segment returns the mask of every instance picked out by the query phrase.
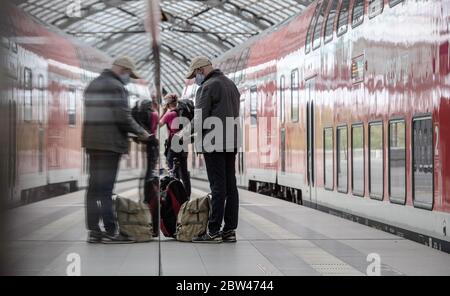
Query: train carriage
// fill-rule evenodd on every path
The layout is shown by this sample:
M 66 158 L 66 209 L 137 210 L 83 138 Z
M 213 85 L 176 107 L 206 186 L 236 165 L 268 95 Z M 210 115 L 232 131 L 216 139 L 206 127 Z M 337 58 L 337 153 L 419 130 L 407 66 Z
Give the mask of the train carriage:
M 2 28 L 9 28 L 9 32 L 3 32 L 2 47 L 5 58 L 2 68 L 9 80 L 7 90 L 2 90 L 2 103 L 6 103 L 7 145 L 5 153 L 8 157 L 6 172 L 7 178 L 7 192 L 4 197 L 8 205 L 12 206 L 54 196 L 86 186 L 87 182 L 87 156 L 81 145 L 83 113 L 83 92 L 88 83 L 98 75 L 102 69 L 109 67 L 112 59 L 99 51 L 74 40 L 53 28 L 49 28 L 12 5 L 5 3 L 8 16 L 1 19 L 7 24 Z M 143 170 L 142 151 L 136 143 L 130 142 L 130 154 L 123 158 L 120 167 L 123 174 L 119 174 L 119 178 L 135 178 L 140 176 Z M 138 98 L 150 98 L 149 84 L 142 80 L 129 85 L 131 96 Z
M 241 92 L 241 116 L 243 124 L 243 147 L 237 162 L 238 179 L 241 185 L 250 189 L 345 216 L 392 231 L 404 236 L 418 234 L 418 239 L 437 248 L 449 242 L 446 226 L 450 221 L 450 155 L 447 150 L 449 122 L 449 36 L 450 3 L 445 1 L 383 0 L 324 0 L 315 2 L 302 13 L 252 39 L 213 62 L 236 82 Z M 204 167 L 196 166 L 192 175 L 204 177 Z M 227 65 L 237 59 L 243 69 Z

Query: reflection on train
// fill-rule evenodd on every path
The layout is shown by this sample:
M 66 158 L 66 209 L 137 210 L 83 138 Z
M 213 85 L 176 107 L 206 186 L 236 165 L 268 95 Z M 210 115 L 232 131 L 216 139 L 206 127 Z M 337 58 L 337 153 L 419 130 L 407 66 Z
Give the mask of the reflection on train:
M 2 18 L 2 30 L 9 30 L 2 33 L 1 47 L 3 52 L 2 71 L 8 80 L 9 90 L 2 92 L 2 99 L 7 100 L 7 130 L 8 146 L 5 153 L 8 157 L 5 170 L 8 174 L 8 192 L 3 194 L 3 198 L 7 198 L 10 205 L 16 205 L 72 191 L 86 185 L 87 158 L 81 147 L 81 140 L 83 113 L 83 92 L 88 83 L 104 69 L 110 66 L 111 59 L 99 51 L 70 39 L 54 29 L 49 29 L 13 6 L 7 6 L 8 17 Z M 121 163 L 122 172 L 135 177 L 141 173 L 142 159 L 139 147 L 133 142 L 129 143 L 133 146 L 130 153 Z M 138 81 L 128 86 L 131 99 L 149 98 L 149 90 L 146 81 Z
M 410 231 L 448 241 L 446 225 L 450 223 L 450 148 L 449 53 L 449 34 L 450 6 L 448 1 L 358 0 L 324 0 L 315 2 L 302 13 L 252 39 L 215 61 L 215 66 L 221 69 L 238 84 L 241 94 L 242 147 L 237 161 L 238 179 L 241 185 L 253 190 L 336 213 L 345 213 L 397 227 L 402 235 Z M 193 176 L 205 178 L 203 159 L 195 155 L 190 161 Z M 195 97 L 196 86 L 189 80 L 183 93 L 187 97 Z

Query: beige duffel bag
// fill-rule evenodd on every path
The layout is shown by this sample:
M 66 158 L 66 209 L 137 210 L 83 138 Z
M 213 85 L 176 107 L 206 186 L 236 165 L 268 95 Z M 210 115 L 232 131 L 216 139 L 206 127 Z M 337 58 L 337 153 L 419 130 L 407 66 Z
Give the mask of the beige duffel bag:
M 129 237 L 133 239 L 137 242 L 146 242 L 152 240 L 153 236 L 153 232 L 151 215 L 150 210 L 148 205 L 142 202 L 136 202 L 129 199 L 117 196 L 115 200 L 116 215 L 119 228 L 121 234 Z
M 186 202 L 182 205 L 178 214 L 177 221 L 177 226 L 176 237 L 178 241 L 191 242 L 194 237 L 204 234 L 206 232 L 208 223 L 211 205 L 211 198 L 210 194 L 205 196 L 197 199 L 193 199 Z

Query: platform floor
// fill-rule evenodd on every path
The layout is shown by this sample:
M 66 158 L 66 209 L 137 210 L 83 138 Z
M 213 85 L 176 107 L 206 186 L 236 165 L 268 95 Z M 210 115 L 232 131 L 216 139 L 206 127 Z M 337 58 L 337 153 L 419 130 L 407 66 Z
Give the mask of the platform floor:
M 84 191 L 74 193 L 10 210 L 8 214 L 10 220 L 8 242 L 3 246 L 7 253 L 8 261 L 6 267 L 12 275 L 65 275 L 69 265 L 68 255 L 74 253 L 80 255 L 82 275 L 159 275 L 158 257 L 160 249 L 162 274 L 167 275 L 365 275 L 370 262 L 366 261 L 370 254 L 377 254 L 381 259 L 381 275 L 450 275 L 450 255 L 405 239 L 312 209 L 243 190 L 240 190 L 241 204 L 237 243 L 212 245 L 183 243 L 167 239 L 146 243 L 123 245 L 93 245 L 85 242 L 86 236 L 84 217 Z M 137 196 L 136 181 L 118 184 L 115 191 L 126 197 L 133 198 Z M 202 195 L 209 189 L 206 183 L 193 180 L 193 197 Z

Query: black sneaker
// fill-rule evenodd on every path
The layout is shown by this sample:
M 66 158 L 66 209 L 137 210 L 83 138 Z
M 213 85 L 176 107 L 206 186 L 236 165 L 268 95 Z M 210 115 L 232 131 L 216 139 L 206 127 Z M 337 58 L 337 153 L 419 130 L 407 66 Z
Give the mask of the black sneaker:
M 101 231 L 89 231 L 88 234 L 87 242 L 90 243 L 101 243 L 104 235 L 105 234 Z
M 193 243 L 222 243 L 223 241 L 221 235 L 220 237 L 220 233 L 213 235 L 208 234 L 210 233 L 206 233 L 202 235 L 197 237 L 194 237 L 192 240 Z
M 126 244 L 135 243 L 136 241 L 129 237 L 125 236 L 121 234 L 112 235 L 105 233 L 102 239 L 102 243 L 107 244 Z
M 227 242 L 232 243 L 237 242 L 236 235 L 235 231 L 233 230 L 228 230 L 230 231 L 221 232 L 221 235 L 223 242 Z

